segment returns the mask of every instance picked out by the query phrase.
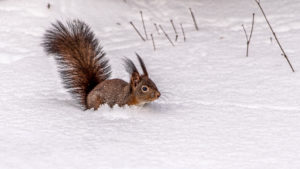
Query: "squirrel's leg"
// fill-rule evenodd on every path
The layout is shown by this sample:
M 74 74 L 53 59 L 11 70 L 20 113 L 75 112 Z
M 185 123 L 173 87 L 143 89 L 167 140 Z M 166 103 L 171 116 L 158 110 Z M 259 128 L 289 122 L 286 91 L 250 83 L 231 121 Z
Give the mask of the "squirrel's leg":
M 92 92 L 88 95 L 87 99 L 88 109 L 93 108 L 95 109 L 93 110 L 97 110 L 101 104 L 103 104 L 103 102 L 101 100 L 100 95 L 96 92 Z
M 95 111 L 99 109 L 98 108 L 100 107 L 101 102 L 99 101 L 98 100 L 94 106 L 94 109 Z

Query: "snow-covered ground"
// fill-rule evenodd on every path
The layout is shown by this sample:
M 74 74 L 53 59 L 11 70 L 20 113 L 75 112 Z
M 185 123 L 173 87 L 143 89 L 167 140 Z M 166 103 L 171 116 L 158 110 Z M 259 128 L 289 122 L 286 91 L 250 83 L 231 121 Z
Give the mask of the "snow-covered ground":
M 135 0 L 50 0 L 0 0 L 0 169 L 80 169 L 139 168 L 172 169 L 177 168 L 232 169 L 283 168 L 296 169 L 300 167 L 300 23 L 300 0 L 260 0 L 272 24 L 296 71 L 293 74 L 274 40 L 270 41 L 271 34 L 254 0 Z M 111 108 L 104 106 L 97 111 L 82 111 L 62 86 L 53 57 L 45 55 L 40 44 L 45 31 L 55 19 L 64 20 L 79 18 L 90 24 L 103 45 L 113 69 L 113 77 L 129 80 L 122 65 L 123 55 L 135 59 L 134 52 L 138 52 L 144 59 L 151 77 L 155 81 L 163 96 L 160 100 L 144 107 Z M 161 24 L 174 41 L 174 33 L 169 21 L 172 17 L 180 33 L 179 23 L 183 23 L 188 41 L 183 42 L 181 33 L 173 48 L 163 35 L 156 34 L 153 22 Z M 142 42 L 128 22 L 132 20 L 142 32 L 139 10 L 143 11 L 148 32 L 153 33 L 158 50 L 154 52 L 151 41 Z M 252 12 L 256 13 L 254 33 L 250 48 L 249 58 L 245 57 L 246 40 L 240 24 L 245 24 L 248 30 L 251 25 Z M 194 11 L 200 30 L 195 31 L 188 7 Z M 48 1 L 51 5 L 50 9 L 46 8 Z

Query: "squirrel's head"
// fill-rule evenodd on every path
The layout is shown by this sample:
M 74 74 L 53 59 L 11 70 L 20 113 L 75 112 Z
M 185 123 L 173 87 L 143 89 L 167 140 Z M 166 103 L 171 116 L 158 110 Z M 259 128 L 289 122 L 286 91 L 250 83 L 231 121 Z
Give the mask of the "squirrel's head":
M 143 104 L 151 102 L 159 98 L 161 94 L 160 93 L 155 84 L 149 77 L 146 67 L 141 57 L 136 53 L 138 59 L 143 71 L 143 75 L 140 75 L 140 74 L 134 64 L 130 59 L 125 59 L 125 63 L 127 72 L 129 72 L 131 76 L 130 81 L 130 91 L 135 97 L 135 104 Z

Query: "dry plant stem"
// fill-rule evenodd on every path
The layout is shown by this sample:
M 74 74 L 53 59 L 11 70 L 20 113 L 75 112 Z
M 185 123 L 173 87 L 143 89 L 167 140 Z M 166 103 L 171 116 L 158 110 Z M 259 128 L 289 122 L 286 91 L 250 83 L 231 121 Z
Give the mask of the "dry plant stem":
M 159 36 L 160 34 L 160 33 L 156 23 L 154 23 L 155 28 L 158 34 Z
M 244 26 L 243 24 L 242 26 L 245 34 L 246 40 L 247 49 L 246 52 L 246 57 L 248 57 L 249 45 L 250 44 L 249 41 L 248 35 Z
M 295 72 L 295 71 L 289 59 L 280 43 L 270 23 L 266 16 L 266 15 L 261 5 L 259 0 L 255 0 L 255 1 L 258 5 L 268 25 L 277 43 L 281 50 L 283 55 L 286 59 L 289 65 L 293 72 Z
M 249 50 L 250 42 L 252 37 L 254 25 L 254 19 L 255 15 L 253 12 L 252 23 L 251 30 L 249 38 L 248 35 L 244 26 L 243 24 L 242 26 L 246 37 L 247 43 L 246 42 L 247 45 L 246 55 L 248 58 Z
M 143 17 L 143 14 L 141 10 L 140 12 L 142 21 L 145 35 L 145 36 L 148 41 L 148 38 L 145 25 Z
M 138 34 L 143 41 L 145 41 L 144 37 L 143 37 L 135 26 L 131 20 L 130 23 Z
M 169 41 L 172 45 L 173 46 L 175 46 L 169 37 L 167 33 L 166 33 L 161 25 L 159 25 L 160 28 Z
M 154 41 L 153 34 L 150 34 L 152 41 L 154 52 L 156 49 L 155 42 Z
M 197 31 L 199 30 L 198 27 L 197 22 L 196 24 L 196 20 L 194 14 L 195 13 L 193 13 L 191 8 L 189 8 L 189 9 L 191 13 L 194 24 Z
M 172 19 L 170 21 L 174 30 L 175 34 L 175 40 L 176 42 L 178 38 L 178 34 L 175 26 Z
M 185 33 L 181 22 L 180 24 L 181 28 L 184 39 L 184 43 L 186 40 L 186 38 Z

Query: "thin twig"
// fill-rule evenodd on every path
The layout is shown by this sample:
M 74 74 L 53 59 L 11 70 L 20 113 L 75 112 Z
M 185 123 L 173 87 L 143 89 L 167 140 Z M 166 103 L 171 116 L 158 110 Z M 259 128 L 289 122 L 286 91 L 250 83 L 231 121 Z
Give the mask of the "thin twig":
M 186 38 L 185 33 L 181 22 L 180 24 L 181 28 L 184 39 L 184 43 L 186 40 Z
M 196 24 L 196 20 L 194 14 L 195 13 L 193 13 L 191 8 L 189 8 L 189 9 L 191 13 L 194 24 L 197 31 L 199 30 L 198 27 L 197 22 Z
M 154 23 L 155 28 L 158 34 L 159 36 L 160 34 L 160 33 L 156 23 Z
M 130 23 L 138 34 L 143 41 L 145 41 L 145 39 L 140 33 L 131 20 Z
M 242 25 L 246 38 L 247 42 L 249 38 L 248 39 L 248 35 L 245 28 L 243 24 Z
M 280 43 L 270 23 L 266 16 L 266 15 L 261 5 L 259 0 L 255 0 L 255 1 L 258 5 L 266 21 L 269 26 L 270 30 L 271 30 L 274 37 L 277 42 L 277 43 L 280 48 L 282 52 L 282 53 L 286 59 L 289 65 L 293 72 L 295 72 L 295 71 L 288 57 L 283 49 L 283 48 Z
M 175 26 L 172 19 L 170 21 L 174 30 L 175 34 L 175 40 L 176 42 L 178 38 L 178 34 Z
M 248 57 L 249 51 L 250 42 L 252 37 L 254 26 L 254 21 L 255 15 L 253 12 L 252 23 L 251 30 L 249 38 L 247 32 L 244 26 L 243 24 L 242 26 L 245 34 L 247 47 L 246 53 L 246 57 Z
M 251 30 L 249 38 L 249 43 L 250 43 L 252 36 L 254 27 L 255 13 L 253 13 L 252 18 L 252 23 Z
M 167 33 L 166 33 L 161 25 L 159 25 L 160 28 L 169 41 L 172 45 L 173 46 L 175 46 L 169 37 Z
M 249 46 L 250 42 L 248 36 L 248 35 L 244 26 L 245 25 L 242 25 L 246 38 L 246 43 L 247 47 L 246 52 L 246 57 L 248 57 Z
M 142 21 L 145 35 L 145 36 L 148 41 L 148 38 L 145 25 L 143 17 L 143 14 L 141 10 L 140 12 Z
M 154 41 L 153 34 L 150 34 L 152 41 L 154 52 L 156 49 L 155 42 Z

